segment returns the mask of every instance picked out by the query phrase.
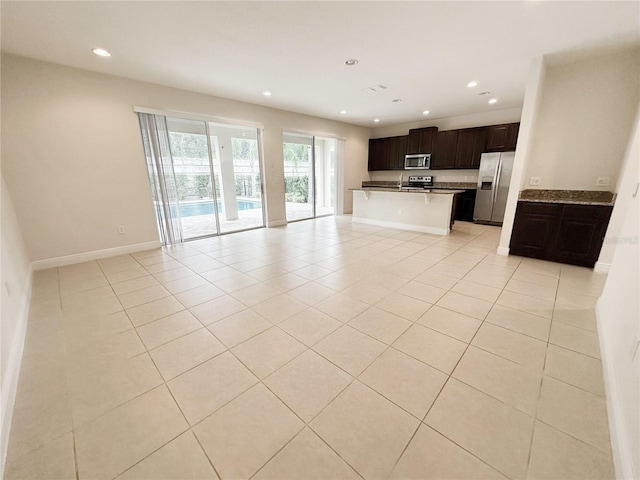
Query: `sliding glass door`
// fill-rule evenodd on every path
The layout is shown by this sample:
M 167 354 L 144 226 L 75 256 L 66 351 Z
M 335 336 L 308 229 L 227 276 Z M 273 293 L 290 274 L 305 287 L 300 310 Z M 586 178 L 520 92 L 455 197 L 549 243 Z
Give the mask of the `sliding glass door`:
M 185 119 L 166 117 L 169 142 L 169 147 L 174 170 L 178 203 L 174 206 L 172 215 L 179 216 L 184 240 L 210 235 L 214 235 L 218 233 L 215 210 L 215 197 L 213 191 L 214 180 L 212 177 L 208 143 L 206 133 L 206 126 L 204 122 Z
M 283 137 L 283 146 L 285 193 L 286 215 L 287 221 L 292 221 L 311 218 L 315 217 L 313 198 L 313 167 L 312 163 L 313 137 L 309 136 L 289 134 L 285 133 Z
M 158 115 L 139 113 L 141 129 L 160 234 L 164 245 L 182 242 L 181 241 L 264 226 L 260 165 L 259 132 L 257 128 Z
M 336 181 L 335 176 L 337 139 L 328 138 L 314 137 L 314 153 L 315 203 L 315 216 L 333 215 L 335 213 L 336 199 Z
M 299 134 L 283 133 L 283 149 L 285 188 L 286 216 L 288 222 L 312 218 L 319 216 L 335 214 L 335 169 L 337 140 L 328 138 L 323 138 Z
M 211 140 L 214 176 L 217 182 L 218 211 L 220 232 L 222 233 L 264 226 L 258 130 L 254 128 L 208 122 L 208 127 Z

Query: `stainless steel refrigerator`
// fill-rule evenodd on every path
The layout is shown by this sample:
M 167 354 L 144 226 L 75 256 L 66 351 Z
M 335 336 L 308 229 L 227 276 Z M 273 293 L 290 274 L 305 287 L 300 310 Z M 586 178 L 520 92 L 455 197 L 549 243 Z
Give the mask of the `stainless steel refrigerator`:
M 475 222 L 499 225 L 503 222 L 507 198 L 514 160 L 515 152 L 501 152 L 499 153 L 485 153 L 481 156 L 474 212 L 473 218 Z

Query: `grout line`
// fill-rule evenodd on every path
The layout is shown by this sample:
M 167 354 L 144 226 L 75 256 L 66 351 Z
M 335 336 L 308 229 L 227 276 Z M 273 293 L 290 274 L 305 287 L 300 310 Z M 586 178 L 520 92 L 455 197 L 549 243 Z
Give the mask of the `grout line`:
M 483 264 L 487 258 L 489 258 L 493 255 L 490 253 L 486 253 L 482 254 L 477 252 L 468 252 L 463 249 L 472 246 L 473 242 L 485 236 L 489 231 L 474 235 L 469 234 L 471 233 L 464 232 L 465 235 L 470 235 L 474 238 L 463 243 L 452 242 L 450 237 L 443 238 L 429 244 L 425 244 L 424 247 L 416 250 L 408 246 L 417 238 L 423 237 L 420 235 L 413 236 L 409 238 L 397 232 L 391 232 L 381 229 L 364 228 L 355 230 L 352 225 L 340 225 L 336 227 L 336 233 L 322 238 L 333 239 L 342 239 L 342 241 L 330 242 L 324 243 L 318 238 L 317 233 L 319 232 L 311 232 L 308 230 L 295 230 L 295 235 L 305 236 L 310 234 L 314 236 L 315 239 L 312 245 L 314 248 L 304 253 L 300 253 L 297 257 L 305 257 L 307 260 L 311 259 L 311 262 L 304 262 L 313 266 L 318 262 L 322 262 L 322 259 L 313 261 L 313 260 L 322 256 L 323 254 L 333 250 L 337 253 L 328 257 L 329 258 L 334 258 L 343 264 L 343 267 L 337 270 L 327 269 L 332 271 L 326 276 L 341 272 L 353 267 L 360 268 L 364 267 L 366 260 L 366 256 L 360 257 L 353 262 L 346 262 L 345 257 L 348 257 L 350 252 L 356 251 L 364 247 L 361 245 L 357 245 L 358 239 L 364 239 L 369 236 L 373 237 L 378 236 L 381 238 L 372 240 L 366 244 L 371 245 L 378 243 L 376 242 L 388 243 L 386 251 L 391 253 L 396 254 L 404 260 L 409 259 L 413 256 L 421 252 L 426 251 L 431 248 L 436 248 L 446 250 L 451 250 L 444 257 L 424 270 L 425 273 L 430 269 L 439 264 L 446 265 L 448 264 L 442 262 L 451 257 L 461 253 L 467 255 L 482 256 L 482 259 L 477 261 L 467 272 L 462 279 L 456 279 L 456 283 L 451 288 L 446 291 L 450 291 L 471 272 L 475 270 L 475 268 Z M 342 320 L 336 319 L 332 315 L 328 315 L 341 323 L 336 329 L 329 333 L 310 347 L 305 344 L 300 342 L 305 348 L 302 352 L 289 360 L 284 364 L 280 366 L 263 379 L 256 376 L 231 350 L 231 348 L 228 348 L 221 342 L 223 346 L 225 346 L 226 350 L 206 360 L 186 371 L 192 370 L 218 356 L 228 351 L 246 368 L 258 379 L 258 382 L 254 384 L 217 409 L 206 417 L 193 425 L 195 426 L 203 422 L 204 420 L 220 410 L 257 385 L 261 383 L 285 405 L 292 412 L 307 426 L 327 408 L 335 402 L 344 392 L 348 388 L 356 381 L 361 382 L 367 388 L 380 395 L 388 401 L 400 408 L 406 412 L 404 408 L 398 405 L 387 397 L 360 380 L 359 379 L 372 365 L 390 349 L 392 349 L 399 351 L 397 348 L 393 347 L 393 343 L 403 336 L 406 332 L 409 329 L 414 325 L 418 324 L 426 328 L 459 341 L 460 340 L 447 334 L 431 328 L 425 325 L 419 324 L 417 323 L 419 319 L 413 320 L 407 319 L 403 317 L 399 317 L 410 322 L 409 326 L 390 344 L 382 342 L 386 347 L 373 361 L 369 362 L 366 368 L 356 376 L 351 375 L 348 371 L 347 373 L 351 379 L 351 380 L 322 410 L 308 422 L 306 422 L 299 417 L 284 400 L 283 400 L 264 383 L 265 380 L 305 353 L 309 350 L 343 371 L 345 370 L 313 349 L 317 345 L 325 339 L 340 329 L 347 325 L 351 328 L 368 337 L 380 342 L 381 341 L 365 332 L 362 332 L 353 326 L 348 324 L 359 315 L 357 315 L 345 322 L 342 322 Z M 410 445 L 422 424 L 429 428 L 434 428 L 424 423 L 429 413 L 437 401 L 452 375 L 471 345 L 472 341 L 476 336 L 484 323 L 492 323 L 486 320 L 487 315 L 482 320 L 476 319 L 481 322 L 479 326 L 476 330 L 473 336 L 469 342 L 462 342 L 467 344 L 462 354 L 456 363 L 450 374 L 446 374 L 447 378 L 429 407 L 421 421 L 418 417 L 418 426 L 411 437 L 398 458 L 394 466 L 399 462 L 409 445 Z M 85 423 L 86 424 L 93 421 L 97 418 L 118 408 L 123 405 L 127 404 L 145 394 L 157 388 L 161 385 L 164 385 L 169 392 L 188 425 L 189 423 L 186 418 L 175 398 L 172 391 L 168 387 L 168 382 L 171 380 L 166 380 L 160 371 L 153 358 L 150 354 L 150 351 L 142 340 L 136 328 L 142 327 L 144 325 L 149 324 L 166 317 L 162 317 L 142 325 L 135 326 L 129 317 L 127 311 L 123 309 L 122 311 L 124 312 L 133 328 L 136 332 L 141 343 L 145 349 L 145 352 L 135 356 L 142 355 L 146 353 L 149 357 L 157 372 L 158 372 L 163 383 L 154 387 L 147 391 L 133 398 L 128 400 L 122 404 L 115 407 L 107 412 L 101 414 Z M 396 265 L 393 262 L 388 264 L 386 261 L 375 265 L 376 266 L 371 268 L 375 271 L 374 275 L 389 275 L 398 276 L 388 271 Z M 192 270 L 189 266 L 184 264 L 180 261 L 180 257 L 174 257 L 164 249 L 161 249 L 162 255 L 166 255 L 172 259 L 166 261 L 174 261 L 188 269 L 207 281 L 209 284 L 216 285 L 208 280 Z M 220 258 L 233 257 L 234 254 L 221 255 L 216 258 L 203 251 L 201 252 L 197 247 L 193 247 L 198 253 L 194 253 L 194 255 L 204 254 L 217 261 L 222 263 L 227 267 L 234 268 L 229 265 L 224 263 Z M 281 451 L 303 431 L 305 427 L 304 427 L 295 435 L 272 456 L 268 459 L 258 471 L 259 471 L 266 465 Z M 534 418 L 534 428 L 532 428 L 532 433 L 529 446 L 529 458 L 531 455 L 532 443 L 535 426 L 535 421 L 537 421 L 537 409 L 541 393 L 541 384 L 538 393 L 538 401 L 536 404 L 536 414 Z M 551 343 L 549 342 L 551 329 L 550 328 L 547 337 L 547 346 L 545 352 L 545 366 L 543 366 L 541 377 L 541 383 L 544 375 L 544 369 L 546 365 L 546 359 L 548 351 L 548 347 Z M 245 249 L 244 247 L 249 245 L 253 242 L 243 243 L 243 249 L 240 255 L 248 255 L 248 259 L 256 258 L 248 253 L 249 248 Z M 268 321 L 274 326 L 278 328 L 282 332 L 299 342 L 299 340 L 284 330 L 278 324 Z M 218 242 L 219 248 L 213 251 L 228 250 L 232 248 L 230 245 L 222 244 L 219 240 Z M 316 435 L 333 451 L 341 458 L 342 458 L 331 446 L 310 427 L 308 428 Z M 77 458 L 75 455 L 75 428 L 72 426 L 72 432 L 74 440 L 74 455 L 76 463 L 76 477 L 78 477 Z M 62 296 L 60 294 L 60 286 L 59 271 L 57 268 L 56 273 L 58 277 L 58 301 L 61 303 Z M 374 306 L 392 293 L 399 293 L 394 291 L 372 304 L 367 303 L 367 310 Z M 414 280 L 418 276 L 422 274 L 420 273 L 409 279 L 397 276 L 403 280 L 403 285 Z M 109 284 L 104 286 L 110 286 L 114 294 L 113 288 L 101 265 L 98 263 L 99 267 Z M 232 348 L 242 344 L 265 332 L 263 331 L 244 340 Z M 162 344 L 165 345 L 178 339 L 180 339 L 194 332 L 192 331 L 178 337 Z M 508 278 L 512 278 L 519 269 L 522 263 L 519 263 Z M 208 325 L 205 325 L 198 320 L 201 325 L 215 338 L 218 338 L 208 329 Z M 513 363 L 517 363 L 503 357 L 492 352 L 488 352 L 491 354 Z M 257 281 L 257 285 L 268 285 L 266 282 L 252 277 Z M 498 327 L 526 336 L 528 335 L 515 331 L 513 331 L 507 328 L 496 325 Z M 147 266 L 157 265 L 161 263 L 168 263 L 162 259 L 160 262 L 155 263 L 151 263 Z M 418 359 L 414 359 L 417 361 L 434 369 L 434 367 Z M 371 232 L 369 233 L 363 233 L 357 236 L 352 235 L 355 231 L 362 232 Z M 181 278 L 168 280 L 166 283 L 171 282 L 178 281 L 182 278 L 187 278 L 188 277 L 181 277 Z M 492 398 L 496 398 L 479 390 L 471 386 L 470 387 Z M 343 247 L 347 247 L 349 243 L 354 243 L 353 247 L 347 250 Z M 205 453 L 215 472 L 215 467 L 206 452 Z M 357 281 L 360 282 L 366 279 L 367 275 L 365 274 Z M 159 448 L 136 463 L 136 464 L 148 457 L 150 455 L 154 453 L 162 447 Z M 342 290 L 334 291 L 333 295 L 342 294 Z M 224 294 L 228 296 L 232 296 L 235 291 L 230 293 L 225 291 Z M 461 267 L 455 264 L 449 265 L 458 268 L 462 268 L 466 269 L 468 267 Z M 171 269 L 158 272 L 156 273 L 160 274 L 173 270 Z M 203 451 L 204 449 L 200 443 L 198 437 L 194 435 Z M 559 291 L 559 287 L 556 287 L 556 300 Z M 291 290 L 284 292 L 279 292 L 280 295 L 289 293 Z M 497 399 L 495 399 L 512 408 L 509 404 Z M 265 245 L 276 245 L 276 241 L 269 243 Z M 69 377 L 65 375 L 67 379 L 67 392 L 69 388 L 68 382 Z M 163 282 L 159 282 L 162 288 L 166 288 Z M 315 309 L 315 305 L 311 306 L 307 305 L 307 309 L 311 308 Z M 550 319 L 551 324 L 555 321 L 561 323 L 563 323 L 557 320 Z M 169 292 L 170 296 L 174 297 L 180 293 L 173 294 Z M 496 301 L 492 302 L 492 308 L 497 305 Z M 163 445 L 163 446 L 178 438 L 176 437 Z M 412 358 L 415 358 L 404 352 L 400 352 Z M 313 279 L 315 280 L 307 281 L 312 283 L 320 279 Z M 199 286 L 185 291 L 193 290 L 202 286 Z M 248 272 L 239 272 L 250 276 Z M 501 290 L 503 293 L 505 290 L 506 284 Z M 88 291 L 76 292 L 79 293 L 84 293 L 93 289 L 86 290 Z M 187 372 L 184 372 L 172 378 L 175 378 Z M 190 427 L 187 431 L 192 431 L 194 427 Z M 151 274 L 156 281 L 157 281 L 155 274 Z M 257 314 L 252 307 L 247 307 L 250 309 Z M 435 304 L 436 303 L 430 305 L 427 311 Z M 561 348 L 565 348 L 570 351 L 573 351 L 565 347 L 559 346 Z M 386 232 L 389 235 L 379 235 Z M 60 311 L 62 312 L 62 305 L 60 303 Z M 558 381 L 571 385 L 559 379 Z M 137 259 L 132 256 L 135 261 L 139 263 Z M 148 272 L 143 264 L 142 268 Z M 64 332 L 62 338 L 65 345 L 64 338 Z M 160 344 L 153 349 L 161 347 Z M 150 258 L 153 256 L 151 255 L 144 258 Z M 189 258 L 189 255 L 181 259 Z M 119 304 L 120 300 L 116 293 Z M 493 264 L 486 264 L 490 267 Z M 544 273 L 534 272 L 537 273 L 544 275 Z M 65 357 L 66 355 L 66 345 L 65 346 Z M 576 352 L 585 355 L 587 355 L 581 352 Z M 582 390 L 580 387 L 573 387 Z M 263 268 L 268 265 L 263 266 L 258 268 Z M 279 261 L 272 265 L 282 262 Z M 500 267 L 500 265 L 495 265 L 496 267 Z M 308 267 L 299 267 L 303 269 Z M 292 273 L 290 270 L 286 273 Z M 65 316 L 63 313 L 61 319 Z M 475 458 L 478 458 L 470 452 Z M 261 262 L 265 262 L 262 258 Z M 179 269 L 183 267 L 175 267 Z M 474 299 L 476 297 L 468 297 Z M 394 314 L 392 311 L 388 313 Z M 219 321 L 225 320 L 223 319 L 217 320 Z M 388 239 L 387 242 L 383 239 Z M 98 288 L 105 288 L 103 287 L 95 287 Z M 157 300 L 152 300 L 150 303 Z M 206 303 L 205 301 L 200 304 Z M 494 469 L 491 465 L 487 464 Z M 395 233 L 392 235 L 389 233 Z M 401 260 L 395 260 L 396 262 Z M 118 281 L 113 283 L 119 283 Z M 414 415 L 413 418 L 417 418 Z M 215 474 L 218 474 L 217 470 Z M 356 473 L 360 474 L 356 470 Z M 348 465 L 350 464 L 345 461 Z M 296 257 L 291 257 L 292 259 Z M 259 313 L 258 315 L 262 317 Z M 407 413 L 411 415 L 408 411 Z M 552 426 L 551 426 L 553 428 L 557 428 Z M 180 434 L 181 436 L 184 432 Z M 479 244 L 478 248 L 480 248 Z M 228 316 L 224 318 L 230 317 Z M 554 305 L 555 307 L 555 300 Z
M 76 445 L 75 432 L 72 428 L 71 435 L 72 433 L 73 452 L 74 458 L 75 476 L 76 480 L 80 480 L 79 474 L 78 461 L 77 450 Z
M 206 450 L 203 446 L 200 440 L 200 439 L 195 433 L 191 427 L 190 431 L 193 436 L 196 440 L 201 450 L 204 454 L 215 473 L 217 477 L 215 478 L 220 479 L 224 478 L 220 475 L 220 474 Z

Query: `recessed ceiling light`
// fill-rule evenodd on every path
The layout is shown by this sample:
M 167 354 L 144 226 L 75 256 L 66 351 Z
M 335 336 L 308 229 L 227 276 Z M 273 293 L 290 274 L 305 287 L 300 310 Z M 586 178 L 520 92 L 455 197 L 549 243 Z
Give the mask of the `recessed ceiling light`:
M 347 111 L 346 110 L 342 110 L 341 109 L 340 114 L 344 114 L 343 115 L 347 113 Z
M 489 100 L 488 103 L 490 104 L 494 104 L 498 102 L 499 101 L 495 98 L 493 98 Z
M 375 124 L 376 123 L 381 122 L 379 121 L 381 120 L 377 118 L 373 120 Z
M 478 86 L 478 82 L 474 81 L 469 81 L 471 82 L 467 83 L 467 87 L 469 88 L 473 88 L 477 86 Z
M 397 103 L 402 101 L 402 99 L 398 98 L 397 99 L 393 99 L 392 101 L 393 103 Z
M 265 96 L 270 96 L 273 94 L 269 91 L 264 91 L 263 94 Z
M 105 49 L 101 48 L 95 48 L 91 51 L 95 54 L 102 57 L 110 57 L 111 55 L 111 53 Z
M 358 62 L 358 60 L 356 59 L 349 59 L 345 61 L 344 64 L 348 66 L 353 66 L 357 64 Z
M 427 115 L 431 112 L 428 110 L 426 110 L 422 112 L 423 115 Z

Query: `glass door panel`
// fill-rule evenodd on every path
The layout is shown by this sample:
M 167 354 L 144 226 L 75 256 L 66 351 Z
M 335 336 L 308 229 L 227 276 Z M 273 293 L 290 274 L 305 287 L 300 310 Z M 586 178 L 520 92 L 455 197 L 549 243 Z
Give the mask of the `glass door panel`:
M 180 212 L 172 212 L 173 217 L 180 218 L 184 240 L 188 239 L 217 234 L 217 230 L 213 190 L 205 123 L 201 121 L 167 117 L 167 127 L 176 185 L 178 203 L 171 208 L 178 208 Z
M 287 221 L 292 221 L 311 218 L 315 216 L 313 196 L 313 164 L 312 159 L 313 137 L 309 136 L 284 133 L 283 138 L 283 147 L 286 215 Z
M 147 159 L 162 158 L 162 172 L 156 173 L 153 160 L 148 160 L 150 180 L 157 213 L 161 208 L 167 215 L 158 215 L 159 228 L 164 244 L 176 243 L 181 241 L 264 226 L 261 178 L 259 129 L 248 127 L 156 115 L 141 125 Z M 171 240 L 163 233 L 165 221 L 177 231 Z M 157 122 L 163 130 L 154 137 L 153 122 Z M 156 177 L 161 176 L 166 180 L 160 183 Z
M 208 127 L 211 143 L 214 174 L 215 179 L 220 230 L 223 233 L 264 226 L 264 220 L 262 196 L 258 129 L 255 128 L 208 122 Z
M 332 215 L 335 213 L 336 198 L 335 183 L 335 169 L 337 142 L 337 139 L 314 137 L 314 144 L 315 200 L 315 216 Z

